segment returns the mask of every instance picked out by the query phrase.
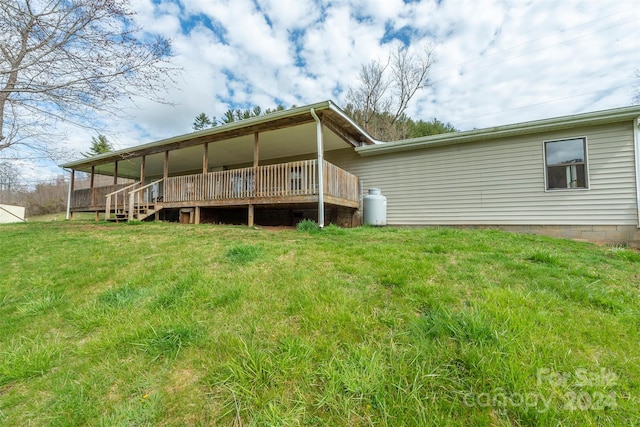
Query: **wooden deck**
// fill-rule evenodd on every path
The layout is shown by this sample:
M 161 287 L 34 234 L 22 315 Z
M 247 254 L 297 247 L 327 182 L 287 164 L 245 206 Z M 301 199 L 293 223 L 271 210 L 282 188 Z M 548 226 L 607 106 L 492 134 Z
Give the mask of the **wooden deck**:
M 110 212 L 126 209 L 132 195 L 136 195 L 136 204 L 145 203 L 155 203 L 156 209 L 168 208 L 264 205 L 292 205 L 319 202 L 318 160 L 306 160 L 293 162 L 215 172 L 177 176 L 159 180 L 156 184 L 148 184 L 143 187 L 140 183 L 114 185 L 73 191 L 71 199 L 71 210 L 76 211 L 98 211 L 105 210 L 107 206 L 107 195 L 111 194 L 109 205 Z M 323 167 L 323 189 L 325 203 L 342 207 L 359 208 L 359 178 L 324 160 Z

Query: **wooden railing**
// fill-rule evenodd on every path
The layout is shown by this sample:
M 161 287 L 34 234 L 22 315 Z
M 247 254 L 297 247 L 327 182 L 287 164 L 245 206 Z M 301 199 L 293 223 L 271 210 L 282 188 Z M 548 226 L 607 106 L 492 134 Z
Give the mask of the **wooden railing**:
M 284 197 L 318 195 L 318 181 L 317 160 L 307 160 L 278 164 L 245 168 L 202 174 L 188 175 L 168 178 L 164 184 L 164 202 L 185 202 L 207 200 L 225 200 L 259 198 L 279 198 Z M 359 197 L 358 177 L 351 174 L 326 161 L 324 161 L 324 193 L 328 195 L 352 201 L 357 201 Z
M 129 220 L 140 217 L 141 212 L 148 213 L 151 208 L 154 207 L 158 200 L 159 192 L 159 185 L 164 179 L 159 179 L 141 187 L 129 191 L 129 203 L 128 216 Z
M 142 187 L 140 182 L 129 184 L 121 184 L 73 191 L 71 207 L 78 209 L 88 208 L 105 209 L 106 219 L 114 212 L 130 212 L 129 207 L 156 201 L 160 195 L 164 203 L 181 203 L 185 205 L 189 202 L 235 200 L 281 198 L 318 195 L 318 160 L 305 160 L 264 166 L 243 168 L 217 172 L 170 177 L 165 180 L 159 180 Z M 325 195 L 354 202 L 359 201 L 359 182 L 357 177 L 330 163 L 325 161 L 323 165 L 323 186 Z M 135 199 L 132 205 L 130 198 L 133 193 Z
M 71 208 L 78 208 L 101 207 L 105 206 L 105 198 L 107 194 L 115 192 L 130 185 L 128 184 L 117 184 L 113 185 L 76 190 L 72 191 Z
M 125 186 L 112 192 L 105 195 L 106 200 L 105 205 L 105 220 L 110 219 L 112 210 L 116 214 L 119 212 L 127 212 L 127 203 L 129 199 L 129 194 L 136 186 L 140 185 L 140 182 L 136 182 Z
M 323 187 L 325 195 L 331 196 L 352 201 L 359 201 L 359 181 L 358 177 L 324 160 L 323 168 Z

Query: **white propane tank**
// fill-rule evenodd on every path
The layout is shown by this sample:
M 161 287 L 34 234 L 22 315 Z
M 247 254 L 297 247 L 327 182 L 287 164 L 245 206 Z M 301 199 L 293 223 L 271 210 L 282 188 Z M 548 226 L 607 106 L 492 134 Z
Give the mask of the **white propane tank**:
M 381 190 L 377 188 L 372 188 L 368 190 L 368 195 L 364 196 L 363 210 L 364 224 L 376 226 L 386 226 L 386 220 L 387 198 L 381 194 Z

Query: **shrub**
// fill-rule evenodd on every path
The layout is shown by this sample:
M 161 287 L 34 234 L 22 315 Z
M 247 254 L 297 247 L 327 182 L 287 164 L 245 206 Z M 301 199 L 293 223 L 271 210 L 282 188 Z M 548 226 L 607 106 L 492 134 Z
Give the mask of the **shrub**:
M 304 219 L 297 224 L 297 229 L 298 231 L 307 232 L 311 232 L 318 231 L 319 229 L 318 225 L 315 221 L 307 219 Z

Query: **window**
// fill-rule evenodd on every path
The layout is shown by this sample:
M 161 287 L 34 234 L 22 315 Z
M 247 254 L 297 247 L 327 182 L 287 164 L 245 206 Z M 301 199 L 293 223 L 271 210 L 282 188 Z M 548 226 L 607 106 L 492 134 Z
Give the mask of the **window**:
M 546 170 L 546 180 L 547 190 L 566 189 L 588 188 L 586 158 L 586 138 L 571 139 L 556 141 L 549 141 L 544 143 Z

